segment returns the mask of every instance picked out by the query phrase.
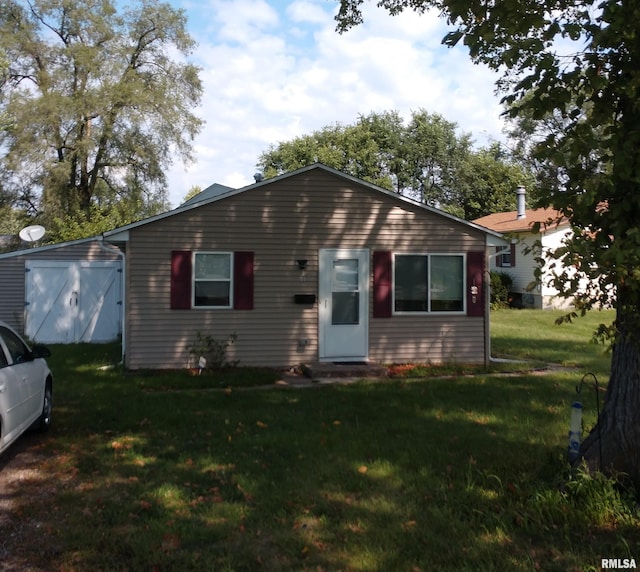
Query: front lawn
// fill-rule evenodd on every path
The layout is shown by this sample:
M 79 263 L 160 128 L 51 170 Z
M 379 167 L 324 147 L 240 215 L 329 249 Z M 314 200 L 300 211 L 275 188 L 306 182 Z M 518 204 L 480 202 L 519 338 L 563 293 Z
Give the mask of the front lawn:
M 570 407 L 581 374 L 598 366 L 597 376 L 606 376 L 606 360 L 589 341 L 590 331 L 582 326 L 553 326 L 548 314 L 510 312 L 493 314 L 494 349 L 507 356 L 568 362 L 578 370 L 511 376 L 488 374 L 442 379 L 391 380 L 300 389 L 278 388 L 267 390 L 181 389 L 166 373 L 160 381 L 101 367 L 118 359 L 118 349 L 111 346 L 56 346 L 50 363 L 56 377 L 54 428 L 43 442 L 52 457 L 42 468 L 41 479 L 57 483 L 48 503 L 24 503 L 20 517 L 38 520 L 55 550 L 44 550 L 39 542 L 32 547 L 31 561 L 50 571 L 307 570 L 311 571 L 526 570 L 598 570 L 603 558 L 640 558 L 640 526 L 631 497 L 605 480 L 570 473 L 565 462 Z M 511 329 L 514 323 L 522 323 L 522 332 Z

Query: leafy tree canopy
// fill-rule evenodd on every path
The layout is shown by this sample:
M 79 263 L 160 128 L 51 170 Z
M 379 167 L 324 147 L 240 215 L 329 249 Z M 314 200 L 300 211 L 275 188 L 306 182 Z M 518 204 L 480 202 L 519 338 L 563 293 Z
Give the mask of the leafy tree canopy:
M 628 0 L 572 1 L 558 0 L 382 0 L 377 4 L 393 15 L 409 8 L 420 13 L 432 8 L 438 10 L 453 27 L 443 40 L 446 45 L 465 44 L 473 61 L 484 63 L 499 73 L 498 86 L 502 91 L 509 115 L 527 121 L 546 120 L 539 143 L 533 148 L 534 156 L 554 178 L 555 186 L 541 196 L 541 205 L 552 205 L 571 220 L 574 237 L 555 252 L 556 257 L 572 272 L 560 273 L 557 281 L 565 295 L 575 297 L 578 308 L 584 311 L 611 301 L 612 291 L 617 311 L 611 373 L 606 402 L 597 426 L 583 443 L 580 451 L 590 466 L 628 475 L 640 490 L 640 227 L 640 49 L 640 2 Z M 343 31 L 362 22 L 361 0 L 341 0 L 337 27 Z M 600 288 L 579 291 L 580 277 L 591 278 Z
M 190 110 L 199 103 L 202 90 L 197 67 L 183 61 L 195 45 L 185 30 L 185 15 L 169 5 L 155 0 L 135 1 L 119 12 L 111 0 L 0 0 L 0 48 L 9 63 L 3 77 L 0 105 L 4 128 L 0 132 L 0 142 L 6 151 L 0 159 L 1 194 L 53 229 L 48 235 L 55 239 L 55 227 L 80 228 L 95 215 L 117 205 L 121 224 L 167 207 L 165 171 L 176 150 L 184 161 L 191 160 L 191 143 L 202 123 Z
M 352 125 L 333 124 L 317 131 L 271 147 L 259 157 L 258 166 L 268 178 L 317 162 L 327 165 L 387 189 L 440 208 L 463 218 L 472 219 L 498 211 L 515 209 L 515 190 L 518 185 L 533 186 L 533 178 L 511 159 L 497 143 L 485 149 L 475 150 L 470 133 L 458 133 L 458 125 L 439 115 L 420 110 L 412 113 L 406 124 L 397 111 L 361 115 Z

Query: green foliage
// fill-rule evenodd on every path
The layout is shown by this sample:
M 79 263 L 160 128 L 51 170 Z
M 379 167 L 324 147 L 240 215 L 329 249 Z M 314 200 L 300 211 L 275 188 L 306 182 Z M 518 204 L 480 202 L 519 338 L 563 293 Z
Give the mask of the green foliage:
M 119 11 L 111 0 L 91 0 L 87 2 L 55 0 L 7 0 L 0 9 L 0 49 L 11 63 L 4 79 L 0 110 L 8 125 L 0 134 L 3 151 L 0 167 L 5 183 L 3 191 L 13 196 L 13 203 L 38 214 L 47 228 L 57 220 L 69 226 L 92 226 L 94 216 L 101 217 L 116 204 L 129 214 L 122 219 L 127 221 L 166 209 L 166 169 L 176 150 L 185 161 L 191 159 L 191 142 L 202 124 L 189 110 L 199 103 L 202 91 L 197 68 L 182 59 L 192 51 L 194 43 L 185 30 L 184 13 L 154 0 L 137 0 Z M 79 230 L 60 230 L 71 235 L 93 233 L 93 229 Z
M 511 289 L 513 281 L 512 277 L 505 272 L 491 271 L 490 274 L 490 301 L 491 309 L 499 309 L 509 307 L 509 293 Z
M 204 334 L 201 332 L 197 332 L 196 339 L 194 343 L 189 347 L 189 352 L 197 365 L 201 356 L 206 359 L 205 370 L 216 371 L 229 367 L 234 367 L 240 362 L 227 360 L 227 352 L 229 347 L 236 341 L 237 337 L 235 333 L 231 334 L 224 340 L 219 340 L 208 334 Z
M 258 168 L 269 178 L 317 162 L 322 163 L 408 197 L 421 201 L 462 218 L 472 219 L 501 210 L 512 210 L 515 205 L 514 189 L 520 184 L 531 185 L 534 179 L 513 162 L 499 145 L 495 144 L 486 149 L 474 150 L 470 133 L 458 133 L 458 125 L 439 115 L 420 110 L 412 112 L 410 120 L 406 124 L 397 112 L 372 113 L 358 118 L 354 124 L 328 126 L 319 131 L 271 147 L 259 157 Z
M 145 204 L 133 200 L 125 202 L 119 202 L 103 201 L 102 204 L 92 203 L 87 211 L 80 211 L 76 213 L 68 213 L 55 218 L 48 223 L 47 230 L 47 237 L 49 241 L 55 243 L 96 236 L 108 231 L 165 210 L 167 205 L 163 202 L 155 204 L 151 203 Z
M 603 431 L 591 434 L 580 448 L 592 469 L 600 465 L 600 443 L 607 442 L 602 461 L 611 470 L 627 474 L 640 490 L 640 435 L 636 430 L 639 410 L 622 405 L 640 402 L 640 320 L 640 148 L 640 44 L 637 23 L 640 17 L 640 2 L 609 0 L 574 2 L 511 0 L 489 3 L 484 0 L 381 0 L 378 4 L 394 15 L 408 8 L 419 13 L 434 7 L 454 28 L 442 41 L 450 47 L 463 42 L 474 62 L 482 63 L 501 74 L 497 83 L 509 116 L 531 122 L 525 132 L 538 134 L 531 148 L 533 160 L 542 166 L 547 189 L 539 198 L 539 206 L 551 206 L 571 222 L 572 236 L 553 254 L 561 267 L 552 284 L 566 297 L 572 298 L 580 314 L 614 303 L 617 311 L 615 327 L 605 330 L 615 335 L 612 357 L 611 386 L 602 414 Z M 341 0 L 337 26 L 343 31 L 362 22 L 361 0 Z M 634 435 L 622 441 L 617 435 Z
M 196 186 L 191 187 L 187 193 L 185 195 L 182 202 L 186 202 L 197 195 L 202 192 L 202 188 L 201 187 L 196 185 Z
M 556 286 L 569 297 L 576 297 L 582 310 L 609 303 L 616 287 L 623 283 L 633 292 L 636 299 L 640 296 L 640 253 L 637 222 L 640 218 L 640 201 L 628 199 L 640 195 L 640 153 L 640 132 L 636 129 L 640 119 L 640 79 L 636 71 L 640 66 L 640 45 L 637 40 L 636 20 L 640 13 L 638 3 L 607 0 L 598 3 L 560 4 L 549 0 L 538 3 L 508 0 L 489 6 L 483 0 L 422 0 L 415 2 L 384 0 L 379 4 L 393 14 L 409 9 L 420 11 L 437 8 L 453 27 L 442 43 L 451 46 L 461 43 L 468 47 L 471 58 L 501 73 L 498 83 L 509 116 L 515 119 L 518 153 L 537 174 L 545 192 L 538 197 L 540 206 L 552 206 L 571 219 L 574 236 L 557 256 L 569 271 L 558 275 Z M 344 31 L 362 21 L 359 0 L 343 0 L 337 17 L 340 30 Z M 599 287 L 583 291 L 579 289 L 580 277 L 588 278 Z
M 552 521 L 556 529 L 567 530 L 591 526 L 606 527 L 614 518 L 631 523 L 637 518 L 633 509 L 635 501 L 632 491 L 622 487 L 617 479 L 605 476 L 601 473 L 591 474 L 583 464 L 577 469 L 568 473 L 561 486 L 554 489 L 545 487 L 533 494 L 527 504 L 527 527 L 534 531 Z M 634 556 L 625 551 L 625 557 Z

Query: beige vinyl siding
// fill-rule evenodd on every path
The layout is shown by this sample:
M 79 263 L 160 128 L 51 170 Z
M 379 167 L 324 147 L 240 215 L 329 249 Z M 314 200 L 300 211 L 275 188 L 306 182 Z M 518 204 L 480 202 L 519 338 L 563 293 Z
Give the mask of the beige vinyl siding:
M 370 354 L 370 360 L 382 363 L 405 363 L 415 361 L 436 363 L 455 362 L 484 363 L 484 322 L 482 318 L 470 318 L 460 315 L 447 317 L 443 315 L 426 316 L 398 316 L 385 320 L 372 320 L 370 324 L 370 338 L 377 341 Z
M 21 333 L 23 333 L 24 321 L 25 297 L 25 270 L 24 259 L 20 257 L 0 260 L 0 319 Z
M 318 169 L 291 177 L 131 229 L 127 254 L 127 272 L 126 365 L 131 368 L 180 368 L 190 366 L 188 348 L 199 331 L 223 339 L 234 332 L 238 337 L 228 356 L 246 365 L 289 366 L 318 357 L 318 306 L 294 305 L 294 294 L 318 294 L 318 254 L 322 248 L 369 248 L 371 256 L 374 251 L 458 253 L 484 249 L 484 233 L 370 188 L 347 183 L 341 178 Z M 249 311 L 196 309 L 170 310 L 170 266 L 172 250 L 254 251 L 254 309 Z M 459 316 L 397 316 L 387 319 L 370 319 L 369 336 L 370 358 L 382 361 L 415 360 L 446 361 L 454 356 L 461 361 L 484 361 L 484 319 Z M 297 259 L 308 259 L 307 269 L 301 272 L 296 263 Z M 370 283 L 370 308 L 374 291 Z
M 81 241 L 74 244 L 53 245 L 0 255 L 0 320 L 5 321 L 20 333 L 24 333 L 25 307 L 25 262 L 29 260 L 57 260 L 61 261 L 96 260 L 120 260 L 117 255 L 104 250 L 96 241 Z

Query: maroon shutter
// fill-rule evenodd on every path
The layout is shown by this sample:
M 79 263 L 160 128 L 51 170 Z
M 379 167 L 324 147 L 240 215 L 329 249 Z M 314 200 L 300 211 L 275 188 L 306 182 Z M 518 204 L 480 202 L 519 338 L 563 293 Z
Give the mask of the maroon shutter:
M 511 243 L 510 248 L 510 266 L 515 268 L 516 264 L 516 245 L 515 243 Z
M 392 253 L 388 251 L 374 251 L 373 256 L 373 288 L 374 292 L 373 313 L 373 318 L 390 318 L 392 315 Z
M 192 255 L 190 251 L 180 251 L 176 250 L 171 252 L 171 276 L 170 305 L 171 309 L 191 309 L 191 294 L 192 272 Z
M 254 303 L 254 252 L 239 251 L 234 253 L 234 309 L 239 310 L 252 310 Z
M 496 267 L 502 267 L 502 255 L 498 253 L 500 253 L 503 249 L 504 251 L 504 247 L 497 246 L 496 249 L 497 256 L 495 257 Z
M 483 251 L 478 252 L 467 252 L 467 316 L 482 317 L 485 313 L 485 290 L 483 282 L 485 261 L 485 256 Z

